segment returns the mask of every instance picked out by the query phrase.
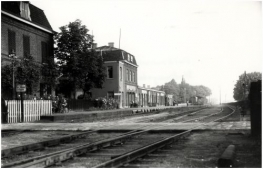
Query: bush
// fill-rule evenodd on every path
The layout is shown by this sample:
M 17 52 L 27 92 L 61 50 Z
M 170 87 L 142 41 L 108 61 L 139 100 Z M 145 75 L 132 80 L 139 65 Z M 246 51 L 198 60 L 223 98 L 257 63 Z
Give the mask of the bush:
M 93 103 L 94 107 L 98 108 L 109 109 L 114 109 L 118 108 L 118 103 L 115 99 L 111 98 L 107 99 L 108 98 L 98 98 L 94 100 Z
M 137 108 L 138 108 L 139 104 L 138 106 L 138 103 L 134 102 L 135 103 L 131 103 L 130 107 Z

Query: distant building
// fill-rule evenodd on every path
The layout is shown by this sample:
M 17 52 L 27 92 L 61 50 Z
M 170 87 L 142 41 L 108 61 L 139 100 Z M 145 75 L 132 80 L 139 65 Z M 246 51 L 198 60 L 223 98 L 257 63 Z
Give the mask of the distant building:
M 1 66 L 8 64 L 10 64 L 12 60 L 9 56 L 12 52 L 15 54 L 18 60 L 23 58 L 26 55 L 32 55 L 37 63 L 41 66 L 44 62 L 45 64 L 48 59 L 53 59 L 53 30 L 46 17 L 44 11 L 33 5 L 27 1 L 2 1 L 1 4 L 1 62 L 2 62 Z M 51 94 L 51 87 L 47 81 L 41 80 L 39 86 L 39 90 L 35 91 L 37 96 L 42 96 L 45 94 Z M 2 94 L 7 96 L 5 97 L 10 97 L 7 92 Z M 27 94 L 33 94 L 32 92 Z
M 148 86 L 143 85 L 143 87 L 139 87 L 138 85 L 138 94 L 139 98 L 138 102 L 140 107 L 157 106 L 164 106 L 165 104 L 165 92 L 163 91 L 158 90 L 151 88 Z

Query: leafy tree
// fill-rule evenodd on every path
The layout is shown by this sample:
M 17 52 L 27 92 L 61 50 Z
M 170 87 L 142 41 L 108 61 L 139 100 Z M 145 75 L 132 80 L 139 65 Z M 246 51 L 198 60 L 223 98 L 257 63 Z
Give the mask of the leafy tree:
M 59 69 L 57 64 L 55 63 L 53 57 L 52 59 L 48 59 L 47 62 L 42 65 L 41 68 L 42 79 L 47 82 L 53 87 L 55 87 L 57 85 L 58 81 L 59 72 L 58 68 Z
M 14 62 L 14 67 L 15 83 L 18 84 L 25 84 L 27 88 L 27 94 L 31 94 L 37 90 L 39 84 L 40 76 L 40 66 L 35 62 L 33 57 L 30 55 L 28 55 L 21 59 L 16 59 Z M 1 74 L 2 83 L 1 81 L 2 87 L 2 91 L 6 93 L 7 92 L 13 93 L 12 92 L 13 87 L 12 85 L 13 79 L 12 75 L 13 71 L 13 67 L 12 64 L 7 65 L 3 66 Z
M 179 89 L 178 85 L 174 79 L 173 78 L 170 82 L 166 83 L 165 83 L 164 87 L 164 91 L 168 94 L 171 94 L 178 95 Z
M 177 84 L 175 80 L 173 78 L 170 82 L 166 83 L 165 82 L 164 88 L 163 86 L 165 92 L 168 94 L 172 94 L 174 95 L 174 99 L 179 102 L 184 102 L 184 97 L 186 101 L 191 101 L 191 97 L 196 96 L 200 96 L 205 97 L 211 95 L 211 91 L 209 88 L 202 85 L 196 86 L 192 86 L 187 83 L 184 80 L 180 83 L 182 84 Z
M 198 85 L 200 86 L 194 86 L 194 90 L 196 91 L 196 95 L 198 96 L 207 97 L 207 96 L 211 95 L 212 92 L 211 91 L 209 88 L 202 85 Z
M 262 79 L 262 74 L 259 72 L 252 72 L 247 74 L 245 73 L 240 75 L 239 78 L 236 83 L 233 91 L 234 95 L 233 96 L 235 100 L 239 101 L 247 99 L 249 90 L 250 88 L 250 83 L 253 82 L 257 81 Z
M 103 58 L 97 54 L 93 48 L 92 50 L 93 36 L 88 34 L 88 30 L 85 25 L 82 25 L 80 20 L 75 20 L 77 21 L 71 22 L 67 25 L 60 27 L 60 32 L 55 36 L 55 40 L 57 47 L 55 51 L 55 56 L 58 61 L 59 69 L 63 75 L 60 81 L 59 87 L 75 92 L 77 88 L 83 89 L 85 95 L 86 92 L 95 87 L 97 88 L 101 88 L 103 83 L 106 76 L 105 68 L 103 66 Z M 66 84 L 61 82 L 66 80 Z

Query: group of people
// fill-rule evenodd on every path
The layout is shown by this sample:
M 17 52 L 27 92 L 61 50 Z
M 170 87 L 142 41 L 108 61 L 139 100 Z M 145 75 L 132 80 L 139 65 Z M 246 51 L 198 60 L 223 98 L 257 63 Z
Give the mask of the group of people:
M 57 96 L 53 98 L 52 101 L 52 112 L 55 113 L 67 113 L 68 111 L 67 104 L 67 100 L 62 96 Z

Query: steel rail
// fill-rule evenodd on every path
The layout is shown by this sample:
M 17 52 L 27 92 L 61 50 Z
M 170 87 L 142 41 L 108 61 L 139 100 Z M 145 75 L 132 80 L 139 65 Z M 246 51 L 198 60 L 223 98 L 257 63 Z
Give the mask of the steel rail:
M 77 134 L 73 134 L 54 139 L 50 139 L 45 141 L 38 142 L 15 147 L 1 150 L 1 158 L 5 158 L 15 154 L 25 153 L 29 151 L 45 148 L 44 147 L 59 145 L 61 143 L 65 142 L 69 142 L 78 138 L 81 138 L 88 134 L 90 134 L 95 132 L 97 131 L 88 131 L 86 132 L 79 133 Z
M 152 144 L 141 148 L 124 154 L 116 158 L 103 163 L 92 168 L 115 168 L 123 166 L 125 164 L 135 160 L 144 156 L 161 148 L 172 143 L 173 142 L 183 137 L 185 137 L 190 134 L 190 132 L 196 128 L 201 126 L 205 124 L 200 124 L 184 132 L 175 135 Z M 230 107 L 228 107 L 234 111 L 228 115 L 223 117 L 219 119 L 214 120 L 207 123 L 211 123 L 216 121 L 221 120 L 228 117 L 234 113 L 236 111 Z
M 17 167 L 20 168 L 33 167 L 40 168 L 47 167 L 68 159 L 74 158 L 76 156 L 86 153 L 90 151 L 98 150 L 104 147 L 106 147 L 120 143 L 122 143 L 129 139 L 133 136 L 140 134 L 145 133 L 157 128 L 160 128 L 165 125 L 163 125 L 154 128 L 142 130 L 143 129 L 133 130 L 131 131 L 122 135 L 118 136 L 114 138 L 105 139 L 92 143 L 88 143 L 84 144 L 71 148 L 43 155 L 19 161 L 12 163 L 6 164 L 0 167 L 5 168 Z M 148 125 L 143 127 L 144 129 L 152 125 Z
M 58 145 L 65 142 L 69 142 L 78 138 L 81 138 L 88 134 L 90 134 L 98 131 L 99 129 L 98 130 L 94 130 L 80 133 L 76 134 L 72 134 L 67 136 L 64 136 L 59 138 L 42 141 L 40 142 L 32 143 L 24 145 L 11 148 L 1 150 L 1 158 L 5 158 L 15 154 L 20 154 L 25 153 L 29 151 L 32 151 L 45 148 L 45 147 Z M 158 108 L 153 111 L 161 111 L 166 109 Z M 113 125 L 106 125 L 106 127 L 115 126 Z
M 118 137 L 107 139 L 102 140 L 92 143 L 88 143 L 78 146 L 71 148 L 70 148 L 56 152 L 51 153 L 44 155 L 23 160 L 1 166 L 1 167 L 5 168 L 16 167 L 23 168 L 30 167 L 34 167 L 41 168 L 50 166 L 65 160 L 73 158 L 76 156 L 92 151 L 96 150 L 116 144 L 124 142 L 128 139 L 135 135 L 141 134 L 149 131 L 163 127 L 164 125 L 153 128 L 149 129 L 147 129 L 142 131 L 134 130 L 124 134 Z M 148 125 L 143 128 L 146 128 L 152 125 Z
M 58 145 L 62 143 L 70 142 L 76 139 L 84 137 L 85 135 L 93 133 L 98 131 L 100 129 L 96 129 L 98 130 L 94 130 L 80 133 L 76 134 L 73 134 L 66 136 L 54 139 L 47 140 L 39 142 L 33 143 L 28 144 L 11 148 L 1 150 L 1 158 L 5 158 L 15 154 L 20 154 L 35 150 L 44 149 L 45 147 Z M 154 111 L 160 111 L 165 110 L 165 109 L 158 108 Z M 106 125 L 106 127 L 115 126 L 113 125 Z M 33 158 L 29 160 L 32 160 L 36 158 Z
M 213 116 L 223 112 L 223 110 L 220 110 L 222 111 L 209 115 L 196 118 L 183 121 L 180 123 L 183 123 L 196 120 L 199 119 L 205 119 L 205 118 Z
M 183 115 L 181 114 L 184 114 L 188 112 L 189 112 L 189 111 L 184 112 L 173 115 L 171 115 L 165 116 L 169 118 L 169 116 L 177 116 L 181 117 L 186 116 L 189 114 L 186 115 Z M 194 114 L 201 111 L 205 109 L 207 109 L 207 107 L 202 107 L 204 108 L 201 108 L 197 111 L 193 110 L 196 112 L 191 113 L 190 114 Z M 147 119 L 146 120 L 142 120 L 138 121 L 141 123 L 142 122 L 150 122 L 148 121 L 152 119 Z M 168 119 L 162 121 L 160 122 L 165 122 L 171 120 L 171 119 L 166 120 Z M 160 119 L 164 118 L 165 117 L 161 117 Z M 190 112 L 193 111 L 191 109 Z M 195 106 L 190 107 L 192 108 Z M 182 115 L 183 116 L 180 116 L 181 115 Z M 179 117 L 177 117 L 175 117 L 177 118 Z

